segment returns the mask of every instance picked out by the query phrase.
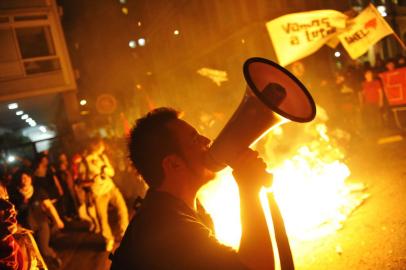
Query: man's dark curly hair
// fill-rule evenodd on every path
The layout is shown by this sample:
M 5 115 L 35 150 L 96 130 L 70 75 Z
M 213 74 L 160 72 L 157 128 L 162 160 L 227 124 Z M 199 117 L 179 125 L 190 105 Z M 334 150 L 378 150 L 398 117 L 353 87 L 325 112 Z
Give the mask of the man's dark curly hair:
M 131 131 L 128 145 L 130 158 L 133 164 L 150 188 L 155 188 L 159 187 L 163 180 L 164 174 L 162 166 L 162 162 L 165 157 L 174 153 L 179 153 L 178 143 L 167 125 L 168 122 L 178 119 L 179 112 L 171 108 L 163 107 L 153 110 L 143 117 L 137 120 L 136 124 Z

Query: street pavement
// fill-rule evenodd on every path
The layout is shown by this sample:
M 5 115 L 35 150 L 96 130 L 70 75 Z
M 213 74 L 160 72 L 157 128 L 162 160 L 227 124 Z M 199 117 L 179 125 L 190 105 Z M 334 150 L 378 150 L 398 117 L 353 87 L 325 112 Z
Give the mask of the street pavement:
M 349 150 L 347 164 L 352 172 L 350 180 L 365 183 L 370 197 L 359 207 L 355 210 L 345 222 L 342 229 L 333 234 L 311 242 L 304 242 L 293 251 L 297 269 L 327 269 L 331 270 L 340 269 L 389 269 L 393 270 L 406 269 L 406 163 L 406 139 L 401 132 L 394 130 L 389 131 L 383 130 L 376 134 L 364 135 L 359 137 Z

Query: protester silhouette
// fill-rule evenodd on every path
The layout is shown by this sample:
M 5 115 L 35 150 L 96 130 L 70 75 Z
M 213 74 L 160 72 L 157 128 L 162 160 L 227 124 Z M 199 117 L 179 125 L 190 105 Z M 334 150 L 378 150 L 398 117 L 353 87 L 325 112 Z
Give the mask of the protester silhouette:
M 109 205 L 113 206 L 118 216 L 118 220 L 120 229 L 120 240 L 128 224 L 128 212 L 126 204 L 120 191 L 116 186 L 113 180 L 113 176 L 115 175 L 115 171 L 110 162 L 109 159 L 105 153 L 105 146 L 104 141 L 100 138 L 94 138 L 89 145 L 89 154 L 85 157 L 87 165 L 89 178 L 93 181 L 91 188 L 94 196 L 97 213 L 100 220 L 101 230 L 105 243 L 105 249 L 109 252 L 113 250 L 115 239 L 109 223 L 108 214 L 108 209 Z
M 222 245 L 214 238 L 213 233 L 202 221 L 196 211 L 196 194 L 200 187 L 214 178 L 216 174 L 205 167 L 204 157 L 207 153 L 210 140 L 200 134 L 186 122 L 178 118 L 178 112 L 169 108 L 158 108 L 138 120 L 131 133 L 129 145 L 130 157 L 135 166 L 149 186 L 147 194 L 139 210 L 128 227 L 120 246 L 112 257 L 112 269 L 269 269 L 274 269 L 274 261 L 272 247 L 258 194 L 261 186 L 268 185 L 271 177 L 265 172 L 266 164 L 258 157 L 258 153 L 247 148 L 239 157 L 233 166 L 233 174 L 239 186 L 242 228 L 242 236 L 239 250 L 236 252 L 230 248 Z

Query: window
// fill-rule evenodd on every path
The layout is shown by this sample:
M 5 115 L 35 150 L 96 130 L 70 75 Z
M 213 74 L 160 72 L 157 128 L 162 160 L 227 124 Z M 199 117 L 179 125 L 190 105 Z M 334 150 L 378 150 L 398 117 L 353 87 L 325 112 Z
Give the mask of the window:
M 23 77 L 37 74 L 61 70 L 61 66 L 59 57 L 56 53 L 55 45 L 52 37 L 51 28 L 46 14 L 37 14 L 35 15 L 24 15 L 4 17 L 0 17 L 0 79 Z
M 44 56 L 55 55 L 55 51 L 51 36 L 49 27 L 42 26 L 38 27 L 17 28 L 15 29 L 22 58 L 24 59 Z
M 3 78 L 10 77 L 23 76 L 24 72 L 22 64 L 21 64 L 17 45 L 14 41 L 13 32 L 13 28 L 7 28 L 5 29 L 0 29 L 0 79 Z

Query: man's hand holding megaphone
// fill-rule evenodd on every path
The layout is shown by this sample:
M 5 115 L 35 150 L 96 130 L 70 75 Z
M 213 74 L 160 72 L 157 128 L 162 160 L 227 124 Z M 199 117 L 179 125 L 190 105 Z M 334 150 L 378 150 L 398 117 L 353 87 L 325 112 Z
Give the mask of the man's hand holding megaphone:
M 238 184 L 240 188 L 251 190 L 258 194 L 259 191 L 262 186 L 268 187 L 272 185 L 272 181 L 273 179 L 272 175 L 266 172 L 266 168 L 267 166 L 264 160 L 260 157 L 258 152 L 251 149 L 247 148 L 237 157 L 235 161 L 231 166 L 233 169 L 233 175 Z

